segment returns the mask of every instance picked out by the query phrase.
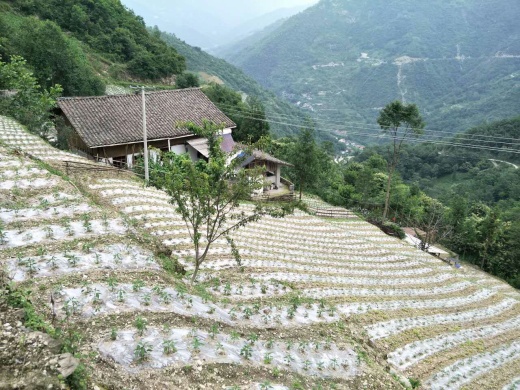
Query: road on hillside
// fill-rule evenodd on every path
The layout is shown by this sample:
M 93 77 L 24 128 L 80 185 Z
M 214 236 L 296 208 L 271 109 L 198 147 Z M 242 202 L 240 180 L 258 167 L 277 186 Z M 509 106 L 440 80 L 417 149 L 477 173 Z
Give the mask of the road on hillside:
M 489 159 L 489 161 L 491 161 L 496 168 L 498 166 L 498 162 L 507 164 L 512 166 L 516 169 L 520 168 L 519 167 L 519 166 L 510 162 L 505 161 L 501 160 L 493 159 Z

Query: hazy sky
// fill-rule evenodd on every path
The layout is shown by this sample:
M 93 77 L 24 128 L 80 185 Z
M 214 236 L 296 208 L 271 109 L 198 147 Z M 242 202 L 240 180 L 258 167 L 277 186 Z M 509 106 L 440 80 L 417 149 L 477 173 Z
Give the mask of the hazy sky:
M 229 34 L 234 32 L 236 28 L 247 29 L 248 24 L 254 25 L 253 20 L 267 14 L 285 8 L 308 6 L 315 4 L 319 0 L 168 0 L 122 0 L 123 4 L 132 9 L 139 15 L 143 17 L 148 25 L 158 25 L 162 30 L 173 33 L 190 43 L 205 48 L 225 43 L 230 40 Z M 271 19 L 270 23 L 276 21 Z

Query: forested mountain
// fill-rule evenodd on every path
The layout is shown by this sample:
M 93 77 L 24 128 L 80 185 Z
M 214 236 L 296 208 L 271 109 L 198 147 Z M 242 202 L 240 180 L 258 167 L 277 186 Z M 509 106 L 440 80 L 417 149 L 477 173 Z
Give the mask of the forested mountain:
M 110 79 L 127 80 L 157 81 L 163 78 L 182 73 L 185 69 L 185 60 L 174 49 L 168 46 L 159 38 L 149 34 L 142 19 L 123 7 L 119 1 L 100 0 L 94 1 L 82 0 L 78 1 L 46 0 L 10 0 L 0 2 L 0 35 L 1 39 L 0 54 L 6 58 L 13 55 L 23 56 L 28 61 L 40 83 L 46 87 L 57 83 L 63 86 L 65 95 L 97 95 L 105 93 L 104 80 Z
M 5 61 L 14 56 L 23 56 L 39 82 L 45 89 L 59 83 L 63 88 L 63 96 L 103 95 L 107 84 L 149 83 L 171 89 L 172 76 L 180 75 L 187 70 L 199 74 L 202 81 L 207 83 L 214 82 L 221 83 L 243 94 L 257 98 L 265 106 L 268 116 L 303 119 L 304 115 L 299 109 L 285 102 L 266 90 L 236 67 L 187 44 L 170 34 L 162 33 L 157 29 L 148 30 L 142 18 L 123 6 L 119 1 L 98 0 L 94 1 L 20 0 L 0 1 L 0 54 Z M 271 129 L 275 135 L 285 135 L 296 130 L 281 123 L 272 123 Z M 236 107 L 221 107 L 232 116 Z
M 395 99 L 416 103 L 423 111 L 428 127 L 453 132 L 461 131 L 482 122 L 504 119 L 518 114 L 520 95 L 520 25 L 518 21 L 520 3 L 515 0 L 502 0 L 483 2 L 475 0 L 445 1 L 376 0 L 368 2 L 349 0 L 322 0 L 320 3 L 291 18 L 259 41 L 252 40 L 252 45 L 243 45 L 241 50 L 224 52 L 225 58 L 237 65 L 266 87 L 287 98 L 293 103 L 306 108 L 320 120 L 332 121 L 337 125 L 359 122 L 375 124 L 375 119 L 381 107 Z
M 271 129 L 275 135 L 280 136 L 296 133 L 299 129 L 285 124 L 294 121 L 300 122 L 305 118 L 306 114 L 296 107 L 279 98 L 273 93 L 265 89 L 253 79 L 238 68 L 221 59 L 215 57 L 198 48 L 189 45 L 172 34 L 161 32 L 156 28 L 150 30 L 156 35 L 161 37 L 168 45 L 172 47 L 186 59 L 187 68 L 192 72 L 198 73 L 201 78 L 209 82 L 223 83 L 234 90 L 259 99 L 265 107 L 266 111 L 267 117 L 272 119 L 270 125 Z

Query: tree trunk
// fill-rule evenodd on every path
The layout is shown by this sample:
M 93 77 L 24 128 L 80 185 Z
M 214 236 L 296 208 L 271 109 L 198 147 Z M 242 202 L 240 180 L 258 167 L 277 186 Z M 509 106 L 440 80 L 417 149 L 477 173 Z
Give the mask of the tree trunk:
M 390 196 L 390 192 L 392 177 L 394 169 L 393 167 L 390 167 L 388 174 L 387 187 L 386 189 L 385 204 L 383 215 L 383 220 L 386 220 L 387 218 L 389 207 Z
M 301 181 L 300 184 L 299 199 L 301 202 L 302 198 L 303 182 L 304 181 Z
M 196 278 L 199 269 L 200 263 L 199 254 L 200 252 L 199 247 L 200 246 L 196 245 L 195 252 L 195 269 L 191 279 L 192 286 Z

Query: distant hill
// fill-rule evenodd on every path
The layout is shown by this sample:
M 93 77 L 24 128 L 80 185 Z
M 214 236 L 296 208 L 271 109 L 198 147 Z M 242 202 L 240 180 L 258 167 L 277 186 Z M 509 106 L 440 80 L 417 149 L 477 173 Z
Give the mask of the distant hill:
M 225 61 L 215 57 L 198 48 L 189 45 L 172 34 L 161 32 L 157 29 L 153 28 L 154 34 L 159 34 L 166 43 L 171 46 L 186 59 L 187 68 L 193 72 L 197 72 L 201 78 L 209 82 L 220 82 L 237 91 L 258 97 L 265 106 L 266 110 L 267 118 L 271 120 L 270 126 L 273 133 L 277 136 L 281 136 L 293 134 L 298 131 L 298 127 L 290 126 L 293 123 L 301 123 L 305 120 L 306 114 L 301 110 L 276 96 L 275 94 L 267 90 L 241 70 Z
M 518 21 L 520 2 L 513 0 L 502 0 L 483 2 L 474 0 L 444 1 L 377 0 L 366 2 L 347 0 L 323 0 L 318 4 L 291 18 L 258 39 L 250 38 L 245 42 L 235 45 L 239 50 L 226 49 L 223 53 L 226 59 L 237 65 L 263 85 L 295 104 L 306 109 L 326 127 L 339 126 L 355 122 L 374 124 L 380 107 L 395 99 L 418 103 L 429 127 L 455 133 L 480 123 L 512 117 L 518 113 L 520 98 L 520 25 Z
M 143 17 L 146 22 L 151 25 L 157 25 L 161 30 L 172 33 L 189 44 L 210 51 L 217 47 L 235 42 L 279 20 L 294 15 L 309 6 L 302 5 L 292 6 L 298 2 L 288 0 L 276 1 L 267 0 L 257 1 L 226 0 L 212 1 L 203 0 L 181 1 L 141 0 L 122 0 L 123 4 Z

